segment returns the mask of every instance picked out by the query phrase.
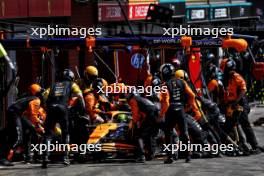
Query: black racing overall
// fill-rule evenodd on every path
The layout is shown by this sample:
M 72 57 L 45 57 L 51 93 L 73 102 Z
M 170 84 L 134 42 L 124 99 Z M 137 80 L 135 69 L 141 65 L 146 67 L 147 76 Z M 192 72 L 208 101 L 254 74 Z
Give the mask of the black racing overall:
M 57 82 L 51 86 L 51 88 L 47 101 L 47 117 L 45 123 L 45 135 L 44 140 L 46 145 L 47 143 L 51 141 L 51 137 L 53 133 L 56 123 L 59 123 L 60 125 L 61 130 L 62 134 L 62 143 L 65 144 L 69 144 L 69 125 L 68 112 L 67 105 L 68 107 L 68 102 L 71 96 L 72 83 L 69 81 L 65 81 L 61 82 Z M 43 156 L 44 158 L 43 162 L 47 162 L 49 153 L 50 152 L 46 151 Z M 68 151 L 65 151 L 64 155 L 64 159 L 68 159 Z
M 188 132 L 187 124 L 184 110 L 185 98 L 184 99 L 185 91 L 185 86 L 183 81 L 179 79 L 175 78 L 173 78 L 166 82 L 166 86 L 167 86 L 170 98 L 170 105 L 165 115 L 165 128 L 164 128 L 166 144 L 176 144 L 178 136 L 175 129 L 176 124 L 180 133 L 179 138 L 180 136 L 180 141 L 184 144 L 188 144 L 189 139 Z M 172 158 L 172 156 L 173 156 L 171 151 L 167 151 L 168 158 Z M 184 152 L 188 155 L 185 156 L 188 157 L 189 152 L 188 151 Z M 178 152 L 176 150 L 175 155 L 177 158 Z
M 156 129 L 156 118 L 158 109 L 157 108 L 151 101 L 146 98 L 140 97 L 141 96 L 136 96 L 134 97 L 137 102 L 138 106 L 140 112 L 142 112 L 146 115 L 144 119 L 141 120 L 141 124 L 140 127 L 137 132 L 137 135 L 139 147 L 139 155 L 142 156 L 144 155 L 144 148 L 143 141 L 148 152 L 146 157 L 148 158 L 146 159 L 152 159 L 154 155 L 155 149 L 155 145 L 154 138 L 157 132 Z

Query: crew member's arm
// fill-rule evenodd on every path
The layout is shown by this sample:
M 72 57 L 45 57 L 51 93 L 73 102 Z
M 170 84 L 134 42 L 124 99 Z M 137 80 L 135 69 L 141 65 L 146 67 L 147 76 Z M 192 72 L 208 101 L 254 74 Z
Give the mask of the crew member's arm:
M 44 125 L 46 118 L 47 115 L 45 110 L 43 109 L 45 108 L 40 107 L 39 112 L 39 117 L 42 122 L 42 125 Z
M 94 102 L 93 112 L 97 114 L 102 113 L 103 113 L 103 111 L 100 106 L 100 104 L 96 98 L 95 99 L 95 104 Z
M 103 106 L 101 107 L 103 111 L 106 111 L 111 109 L 114 108 L 114 105 L 104 96 L 99 95 L 98 100 L 98 102 Z
M 170 104 L 169 102 L 170 98 L 169 93 L 167 88 L 165 89 L 163 89 L 160 94 L 160 98 L 161 108 L 159 118 L 163 118 L 165 114 L 168 109 Z M 165 86 L 164 84 L 163 86 Z
M 74 94 L 78 97 L 81 102 L 83 108 L 85 108 L 85 102 L 83 97 L 82 92 L 79 86 L 75 83 L 73 83 L 72 88 L 72 93 Z
M 88 93 L 85 97 L 84 99 L 85 101 L 85 109 L 87 114 L 91 115 L 91 112 L 92 114 L 96 103 L 95 102 L 95 98 L 93 94 L 92 93 Z
M 208 87 L 208 91 L 211 93 L 217 89 L 218 85 L 218 84 L 217 80 L 214 79 L 210 81 L 207 86 Z
M 100 109 L 96 108 L 97 102 L 96 98 L 95 97 L 92 93 L 88 93 L 85 97 L 84 99 L 85 101 L 85 110 L 86 112 L 92 119 L 95 118 L 96 114 L 100 113 L 101 111 Z
M 132 114 L 132 119 L 133 123 L 137 124 L 136 123 L 140 120 L 140 115 L 139 115 L 140 113 L 137 102 L 133 97 L 132 99 L 130 99 L 128 103 L 131 108 Z
M 151 86 L 151 84 L 153 77 L 151 73 L 149 71 L 147 74 L 147 77 L 144 82 L 144 87 Z
M 185 81 L 184 80 L 185 87 L 185 91 L 188 95 L 188 103 L 191 107 L 195 115 L 194 118 L 195 120 L 199 120 L 201 118 L 201 114 L 197 105 L 194 92 L 191 89 Z
M 50 92 L 50 88 L 49 88 L 45 90 L 43 94 L 43 101 L 45 101 L 41 103 L 45 104 L 45 103 L 48 98 Z
M 37 98 L 29 102 L 29 114 L 32 124 L 36 124 L 40 123 L 40 119 L 38 118 L 40 106 L 41 102 L 39 98 Z
M 237 74 L 236 77 L 235 77 L 238 89 L 238 93 L 237 97 L 236 102 L 237 103 L 240 101 L 243 96 L 245 96 L 247 90 L 246 85 L 246 84 L 245 80 L 242 78 L 243 77 Z

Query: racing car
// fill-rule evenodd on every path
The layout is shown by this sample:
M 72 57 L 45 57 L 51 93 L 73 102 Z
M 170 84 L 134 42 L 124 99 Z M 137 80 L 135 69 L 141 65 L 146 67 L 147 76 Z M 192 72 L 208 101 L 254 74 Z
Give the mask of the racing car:
M 131 112 L 123 111 L 109 111 L 108 113 L 107 111 L 108 120 L 106 123 L 100 124 L 95 127 L 92 133 L 91 133 L 87 142 L 87 144 L 100 144 L 101 146 L 101 151 L 92 154 L 96 159 L 115 158 L 133 158 L 136 148 L 133 136 L 133 130 L 130 130 L 128 126 L 132 118 L 132 116 Z

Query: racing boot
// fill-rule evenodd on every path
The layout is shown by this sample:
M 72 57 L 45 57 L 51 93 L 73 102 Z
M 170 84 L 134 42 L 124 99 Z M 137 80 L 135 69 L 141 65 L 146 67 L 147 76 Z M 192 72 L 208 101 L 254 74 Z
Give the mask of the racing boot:
M 34 160 L 30 157 L 32 156 L 25 156 L 24 160 L 25 164 L 31 164 L 33 161 Z
M 259 146 L 259 149 L 262 151 L 260 152 L 264 152 L 264 146 Z
M 191 161 L 191 152 L 190 151 L 186 151 L 185 154 L 185 158 L 186 156 L 185 162 L 188 163 Z
M 65 166 L 69 166 L 70 165 L 69 154 L 69 149 L 70 151 L 69 145 L 66 149 L 65 154 L 64 152 L 63 163 Z M 70 136 L 68 135 L 66 135 L 65 143 L 68 144 L 70 143 Z
M 173 163 L 173 162 L 178 160 L 179 157 L 178 152 L 178 151 L 174 153 L 170 156 L 168 156 L 164 162 L 164 164 L 169 164 Z
M 13 150 L 8 151 L 8 148 L 10 147 L 6 146 L 2 146 L 4 147 L 0 149 L 0 159 L 1 157 L 0 161 L 0 165 L 7 166 L 15 166 L 11 163 L 13 162 L 9 162 L 12 161 L 7 158 L 11 158 L 8 156 L 10 155 L 10 151 L 13 151 Z M 7 143 L 3 143 L 1 144 L 5 144 Z M 14 152 L 11 152 L 12 153 Z
M 168 157 L 164 160 L 164 164 L 172 164 L 174 161 L 172 157 Z
M 49 161 L 48 158 L 48 156 L 43 156 L 43 159 L 41 167 L 44 169 L 46 169 Z
M 30 145 L 26 145 L 25 147 L 24 158 L 24 162 L 27 164 L 31 164 L 33 161 L 31 154 L 30 147 Z
M 147 151 L 147 152 L 145 156 L 146 156 L 146 161 L 150 161 L 154 159 L 155 157 L 155 151 L 157 144 L 156 145 L 156 140 L 155 136 L 151 136 L 148 141 L 147 139 L 145 144 Z
M 248 156 L 250 155 L 250 150 L 246 143 L 243 143 L 242 142 L 241 147 L 243 154 L 241 155 Z
M 32 156 L 33 163 L 41 163 L 41 157 L 37 151 L 34 151 L 33 154 L 33 158 Z
M 202 154 L 202 158 L 214 158 L 215 156 L 210 152 L 203 151 Z
M 42 158 L 42 163 L 41 167 L 44 169 L 48 167 L 47 166 L 49 161 L 48 157 L 49 159 L 49 152 L 50 151 L 47 150 L 43 151 L 43 156 L 42 154 L 43 160 Z M 46 136 L 44 138 L 44 145 L 45 143 L 47 147 L 50 142 L 51 140 L 52 139 Z
M 254 147 L 256 148 L 252 148 L 252 151 L 251 149 L 250 154 L 256 155 L 261 153 L 262 151 L 260 147 Z
M 189 163 L 191 160 L 191 155 L 188 155 L 185 160 L 186 163 Z
M 139 156 L 136 160 L 136 162 L 145 163 L 146 159 L 144 153 L 144 145 L 143 140 L 144 139 L 140 138 L 138 140 L 138 152 Z
M 15 165 L 11 162 L 5 159 L 3 159 L 0 161 L 0 165 L 7 166 L 13 166 Z
M 150 161 L 154 159 L 155 157 L 153 154 L 151 155 L 148 154 L 146 157 L 146 161 Z
M 70 161 L 68 155 L 65 155 L 63 158 L 63 163 L 65 166 L 69 166 L 70 165 Z
M 178 152 L 179 151 L 173 151 L 175 152 L 169 151 L 167 151 L 167 157 L 164 161 L 164 164 L 171 164 L 175 161 L 173 160 L 178 160 L 179 155 Z M 173 130 L 169 139 L 170 140 L 165 142 L 169 143 L 168 142 L 171 144 L 177 144 L 179 141 L 179 139 L 177 135 L 175 130 Z M 166 140 L 168 140 L 167 138 Z
M 142 155 L 136 159 L 136 162 L 141 163 L 145 163 L 146 159 L 144 155 Z
M 174 161 L 178 160 L 179 157 L 178 152 L 174 152 L 176 153 L 172 154 L 172 157 Z

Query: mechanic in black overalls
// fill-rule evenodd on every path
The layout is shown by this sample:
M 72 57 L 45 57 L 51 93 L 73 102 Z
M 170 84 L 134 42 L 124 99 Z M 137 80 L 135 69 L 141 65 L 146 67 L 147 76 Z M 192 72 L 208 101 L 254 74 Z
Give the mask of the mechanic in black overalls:
M 44 141 L 47 146 L 50 141 L 51 141 L 52 132 L 57 122 L 58 123 L 59 123 L 61 128 L 62 134 L 62 143 L 65 144 L 69 144 L 70 140 L 69 133 L 69 123 L 68 110 L 67 108 L 69 100 L 70 99 L 72 95 L 74 95 L 78 97 L 82 104 L 82 105 L 84 109 L 85 105 L 83 97 L 82 92 L 77 84 L 73 82 L 74 80 L 74 74 L 71 70 L 67 69 L 66 68 L 63 72 L 62 77 L 62 81 L 54 83 L 51 87 L 50 90 L 47 101 L 47 117 L 45 123 L 45 130 L 46 132 L 44 136 Z M 45 151 L 43 154 L 43 160 L 42 167 L 45 168 L 47 167 L 49 151 Z M 68 151 L 64 151 L 63 164 L 68 165 L 70 164 L 68 156 Z
M 177 134 L 175 130 L 176 124 L 180 133 L 180 139 L 182 143 L 187 145 L 189 141 L 188 129 L 187 127 L 186 116 L 184 110 L 185 99 L 184 98 L 186 93 L 189 95 L 188 98 L 191 99 L 190 97 L 195 97 L 190 88 L 184 80 L 179 79 L 175 78 L 175 70 L 172 64 L 163 64 L 160 69 L 161 77 L 164 82 L 163 85 L 167 87 L 166 93 L 162 92 L 161 95 L 161 104 L 160 121 L 165 117 L 165 128 L 164 128 L 166 144 L 172 144 L 172 145 L 177 143 Z M 167 159 L 163 162 L 166 164 L 171 164 L 175 158 L 177 159 L 178 150 L 173 155 L 172 151 L 167 151 Z M 185 152 L 186 162 L 189 162 L 191 158 L 190 153 L 187 149 Z
M 141 97 L 134 93 L 132 93 L 128 95 L 127 100 L 132 112 L 132 123 L 135 130 L 136 128 L 136 141 L 137 139 L 139 149 L 138 154 L 139 155 L 137 161 L 140 162 L 145 162 L 146 158 L 149 160 L 153 159 L 154 155 L 154 149 L 152 144 L 154 144 L 153 139 L 154 139 L 155 131 L 155 125 L 157 117 L 157 113 L 158 109 L 157 108 L 151 101 L 146 98 Z M 148 152 L 145 158 L 144 143 Z
M 42 100 L 42 94 L 44 90 L 38 85 L 34 84 L 29 87 L 29 96 L 24 98 L 19 99 L 10 106 L 7 111 L 7 125 L 5 129 L 6 134 L 5 135 L 6 139 L 3 140 L 3 145 L 0 150 L 0 164 L 7 166 L 14 166 L 11 162 L 7 160 L 8 156 L 20 145 L 22 144 L 23 140 L 23 131 L 22 124 L 25 124 L 23 120 L 22 119 L 22 113 L 28 109 L 31 108 L 30 110 L 32 114 L 36 111 L 38 111 L 40 107 L 40 104 Z

